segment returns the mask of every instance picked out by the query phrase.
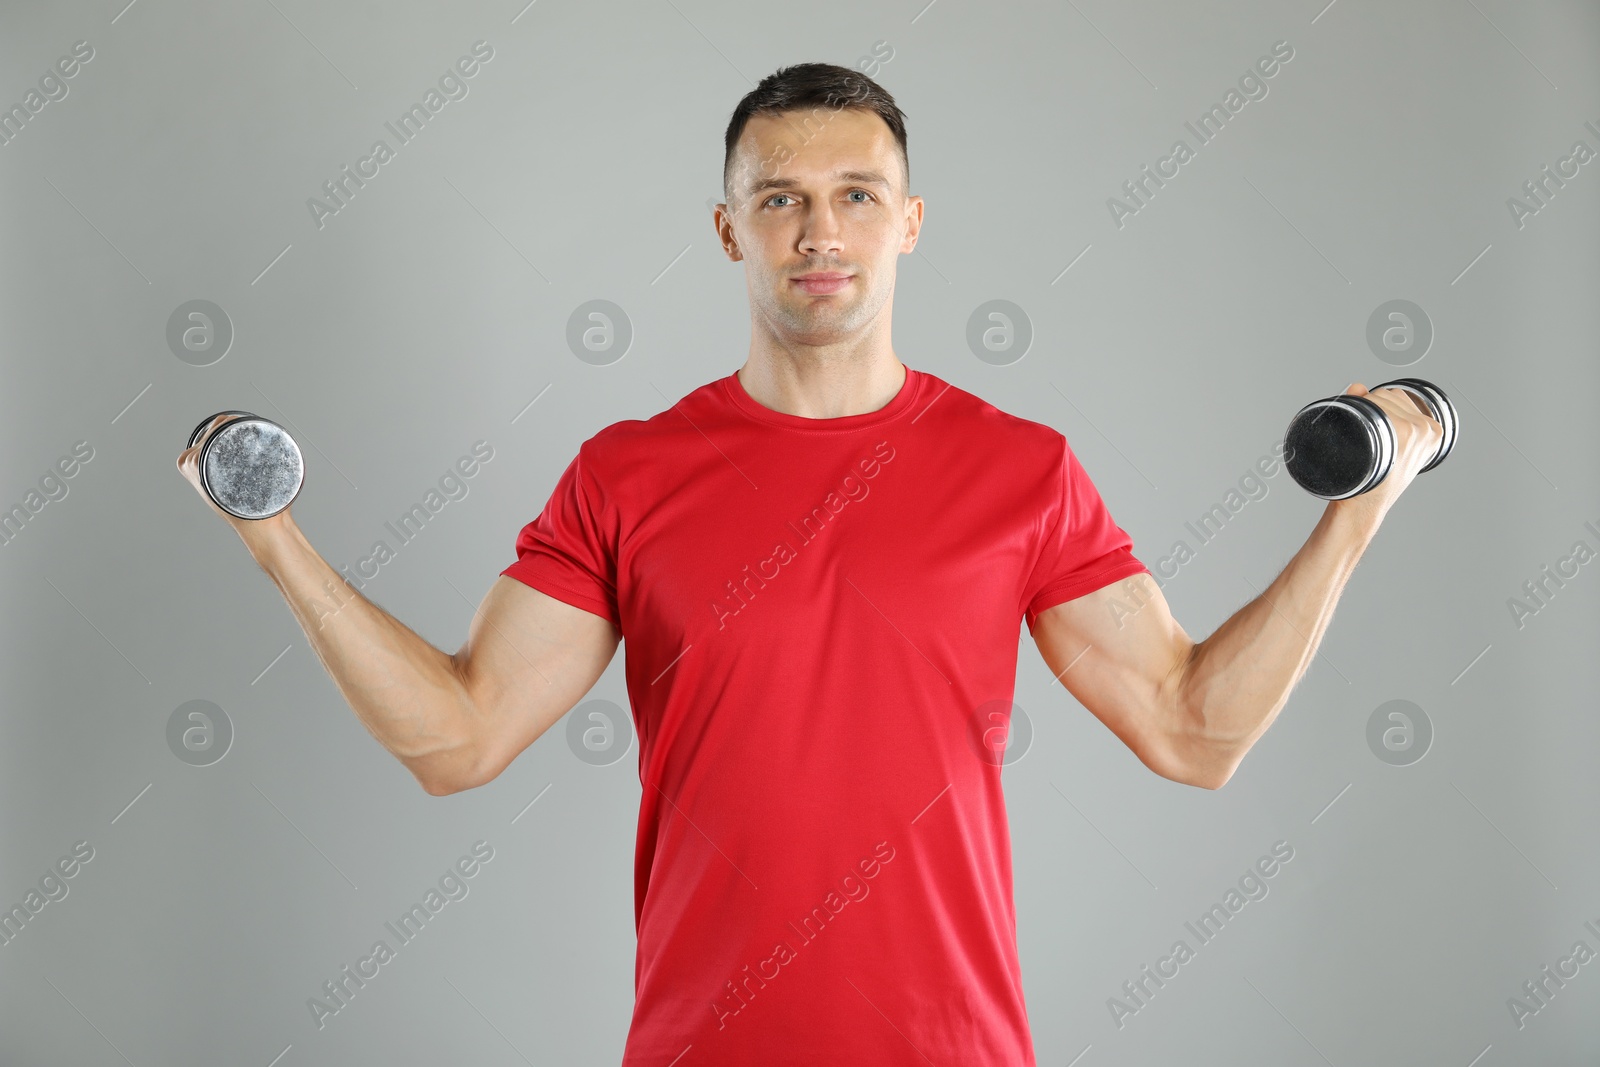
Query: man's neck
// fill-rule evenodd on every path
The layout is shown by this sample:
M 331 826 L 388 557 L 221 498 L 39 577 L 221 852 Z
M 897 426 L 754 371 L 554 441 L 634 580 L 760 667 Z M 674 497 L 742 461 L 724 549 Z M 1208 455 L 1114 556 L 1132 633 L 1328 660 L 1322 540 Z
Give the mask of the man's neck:
M 824 419 L 871 413 L 888 405 L 903 387 L 909 372 L 891 350 L 868 363 L 858 360 L 822 360 L 753 354 L 737 373 L 740 384 L 752 399 L 771 410 L 804 418 Z

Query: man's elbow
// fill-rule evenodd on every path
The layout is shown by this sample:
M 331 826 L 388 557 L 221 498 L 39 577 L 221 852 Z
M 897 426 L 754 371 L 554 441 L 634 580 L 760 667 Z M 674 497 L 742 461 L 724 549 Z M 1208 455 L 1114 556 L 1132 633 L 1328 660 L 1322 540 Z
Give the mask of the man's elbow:
M 1210 790 L 1220 789 L 1229 781 L 1249 750 L 1250 744 L 1245 741 L 1209 741 L 1201 745 L 1185 764 L 1185 774 L 1182 780 L 1187 784 Z
M 1208 790 L 1216 790 L 1222 788 L 1232 776 L 1232 767 L 1220 768 L 1211 768 L 1191 769 L 1185 776 L 1175 779 L 1184 784 Z
M 1167 758 L 1158 772 L 1179 783 L 1209 790 L 1218 790 L 1229 781 L 1245 755 L 1249 745 L 1207 737 L 1197 732 L 1191 731 L 1170 738 L 1167 747 Z
M 1146 760 L 1146 765 L 1159 776 L 1180 784 L 1210 790 L 1220 789 L 1232 777 L 1233 765 L 1225 765 L 1172 762 L 1152 765 Z
M 441 779 L 417 778 L 424 792 L 431 796 L 440 797 L 462 791 L 461 787 Z
M 476 788 L 489 780 L 482 772 L 482 761 L 478 758 L 466 758 L 456 752 L 446 765 L 441 765 L 441 761 L 432 758 L 426 765 L 419 761 L 408 762 L 407 767 L 424 791 L 431 796 L 446 796 Z
M 1237 761 L 1231 760 L 1220 762 L 1210 759 L 1193 758 L 1180 752 L 1180 745 L 1170 744 L 1156 748 L 1135 749 L 1135 753 L 1146 767 L 1161 777 L 1179 784 L 1211 790 L 1220 789 L 1231 777 Z
M 441 797 L 458 793 L 477 788 L 486 783 L 476 779 L 461 781 L 438 779 L 419 779 L 419 783 L 425 792 L 432 796 Z
M 1209 735 L 1207 719 L 1184 688 L 1188 671 L 1201 645 L 1188 641 L 1159 687 L 1152 704 L 1159 710 L 1148 717 L 1159 726 L 1147 737 L 1146 747 L 1151 758 L 1140 757 L 1157 774 L 1180 784 L 1211 790 L 1220 789 L 1231 776 L 1239 760 Z

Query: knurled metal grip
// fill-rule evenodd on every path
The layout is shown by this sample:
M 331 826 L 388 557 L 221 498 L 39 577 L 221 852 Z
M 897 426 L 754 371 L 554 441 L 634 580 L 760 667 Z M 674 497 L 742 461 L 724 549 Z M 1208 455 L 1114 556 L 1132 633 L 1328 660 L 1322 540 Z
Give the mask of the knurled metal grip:
M 1419 398 L 1435 420 L 1439 422 L 1443 430 L 1440 446 L 1435 456 L 1422 468 L 1420 474 L 1440 464 L 1453 448 L 1457 431 L 1457 411 L 1442 389 L 1435 384 L 1419 378 L 1400 378 L 1380 385 L 1373 388 L 1397 387 L 1406 390 Z
M 189 436 L 187 447 L 194 447 L 199 441 L 206 427 L 215 419 L 223 415 L 234 416 L 250 416 L 251 412 L 235 409 L 218 412 L 208 417 L 196 426 Z

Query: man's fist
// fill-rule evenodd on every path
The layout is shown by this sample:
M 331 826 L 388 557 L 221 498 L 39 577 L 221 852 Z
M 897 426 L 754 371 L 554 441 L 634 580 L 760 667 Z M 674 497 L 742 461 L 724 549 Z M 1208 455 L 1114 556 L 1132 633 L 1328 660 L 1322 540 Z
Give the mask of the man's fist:
M 1382 408 L 1394 431 L 1395 451 L 1389 471 L 1378 484 L 1368 491 L 1346 500 L 1332 502 L 1341 505 L 1349 505 L 1370 511 L 1380 518 L 1427 464 L 1437 455 L 1444 437 L 1444 428 L 1430 413 L 1421 400 L 1406 390 L 1394 386 L 1371 391 L 1357 381 L 1344 390 L 1346 395 L 1362 396 Z
M 259 531 L 264 524 L 289 522 L 287 505 L 275 514 L 262 518 L 242 518 L 221 507 L 206 486 L 206 481 L 201 477 L 200 462 L 206 445 L 221 427 L 238 419 L 252 417 L 248 413 L 237 411 L 225 411 L 217 414 L 191 435 L 192 444 L 180 451 L 176 463 L 180 475 L 190 482 L 212 510 L 223 517 L 242 536 Z M 244 484 L 244 495 L 249 496 L 253 488 L 259 496 L 259 487 L 250 484 L 252 472 L 244 469 L 229 469 L 224 464 L 224 473 L 237 475 Z M 214 469 L 209 472 L 209 477 L 214 480 L 218 472 Z M 241 459 L 256 458 L 247 456 Z

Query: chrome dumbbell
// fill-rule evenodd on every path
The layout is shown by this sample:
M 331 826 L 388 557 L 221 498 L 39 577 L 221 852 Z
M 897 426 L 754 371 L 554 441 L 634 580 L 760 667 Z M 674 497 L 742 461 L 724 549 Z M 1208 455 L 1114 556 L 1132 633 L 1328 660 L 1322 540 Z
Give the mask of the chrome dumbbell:
M 201 485 L 209 498 L 226 513 L 242 519 L 265 519 L 284 511 L 296 497 L 304 480 L 304 461 L 298 446 L 283 426 L 244 410 L 227 410 L 205 418 L 189 435 L 188 448 L 199 444 L 198 471 Z M 200 444 L 207 427 L 219 416 L 231 416 Z
M 1390 470 L 1396 448 L 1394 429 L 1382 408 L 1365 396 L 1346 394 L 1317 400 L 1301 409 L 1292 419 L 1284 438 L 1285 466 L 1293 479 L 1313 495 L 1330 500 L 1346 499 L 1368 491 L 1380 483 Z M 1438 451 L 1421 470 L 1428 471 L 1443 461 L 1456 442 L 1458 423 L 1456 409 L 1439 386 L 1418 378 L 1401 378 L 1372 387 L 1368 393 L 1385 388 L 1401 388 L 1417 398 L 1444 430 Z

